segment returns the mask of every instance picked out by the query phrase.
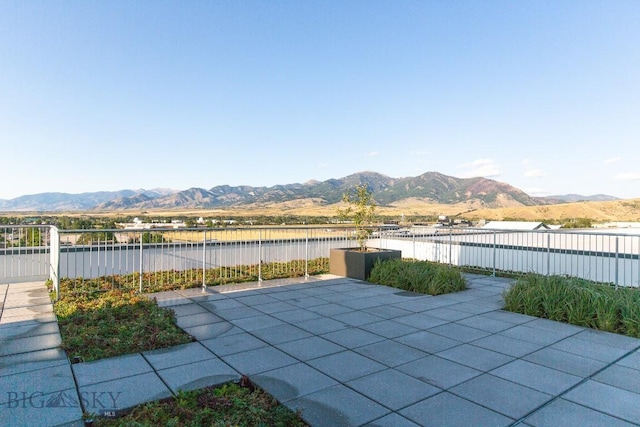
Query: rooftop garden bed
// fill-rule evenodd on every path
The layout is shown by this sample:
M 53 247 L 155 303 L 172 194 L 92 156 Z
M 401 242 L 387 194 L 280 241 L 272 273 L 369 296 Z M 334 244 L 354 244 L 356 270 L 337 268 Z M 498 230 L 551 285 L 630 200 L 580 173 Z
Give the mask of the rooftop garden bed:
M 378 262 L 374 265 L 368 280 L 373 283 L 394 287 L 411 292 L 422 293 L 430 295 L 438 295 L 461 291 L 467 289 L 466 282 L 459 269 L 442 264 L 425 261 L 416 261 L 405 259 L 393 259 L 388 261 Z
M 250 383 L 246 382 L 239 384 L 230 383 L 216 388 L 212 387 L 186 392 L 180 392 L 176 397 L 148 403 L 135 407 L 131 412 L 120 418 L 116 419 L 96 418 L 93 425 L 98 426 L 206 426 L 264 426 L 303 427 L 308 426 L 298 415 L 278 403 L 276 399 Z
M 636 288 L 616 288 L 610 285 L 595 283 L 582 279 L 557 276 L 544 276 L 531 274 L 520 278 L 504 293 L 505 309 L 510 311 L 605 331 L 640 338 L 640 291 Z

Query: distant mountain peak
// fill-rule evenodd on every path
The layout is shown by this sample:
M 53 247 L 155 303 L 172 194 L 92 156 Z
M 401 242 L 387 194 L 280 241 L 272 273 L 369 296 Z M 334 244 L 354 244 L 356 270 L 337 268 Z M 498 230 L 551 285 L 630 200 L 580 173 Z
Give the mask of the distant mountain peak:
M 427 202 L 444 204 L 471 203 L 475 206 L 487 207 L 530 206 L 551 203 L 551 198 L 533 198 L 521 190 L 505 183 L 482 177 L 468 178 L 458 178 L 431 171 L 414 177 L 393 178 L 375 171 L 361 171 L 339 179 L 328 179 L 324 181 L 310 180 L 303 184 L 297 183 L 264 187 L 219 185 L 208 189 L 194 187 L 180 191 L 166 189 L 140 190 L 126 190 L 77 194 L 47 193 L 25 196 L 10 200 L 0 200 L 0 211 L 67 211 L 148 209 L 168 209 L 179 208 L 200 209 L 259 205 L 263 206 L 303 201 L 323 205 L 338 203 L 346 190 L 358 184 L 366 184 L 371 190 L 376 203 L 383 206 L 400 203 L 404 200 L 421 200 Z M 616 200 L 612 196 L 598 195 L 596 200 Z M 567 199 L 574 196 L 586 201 L 584 196 L 568 195 L 554 197 Z
M 585 201 L 611 201 L 620 200 L 619 198 L 612 196 L 603 194 L 599 194 L 587 196 L 576 194 L 568 194 L 564 195 L 555 195 L 537 198 L 547 202 L 548 203 L 567 203 Z

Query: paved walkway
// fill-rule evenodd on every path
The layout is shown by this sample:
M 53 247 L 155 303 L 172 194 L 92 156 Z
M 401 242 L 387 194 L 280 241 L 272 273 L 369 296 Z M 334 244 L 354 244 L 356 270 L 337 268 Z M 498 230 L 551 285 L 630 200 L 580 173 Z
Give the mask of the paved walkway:
M 239 379 L 243 374 L 294 410 L 298 410 L 312 426 L 503 426 L 513 425 L 530 426 L 619 426 L 640 425 L 640 340 L 502 311 L 501 294 L 509 280 L 468 274 L 469 291 L 432 298 L 333 276 L 258 284 L 213 288 L 204 293 L 199 289 L 155 294 L 159 304 L 176 310 L 178 324 L 199 341 L 177 347 L 72 365 L 59 349 L 60 335 L 42 284 L 0 284 L 0 425 L 82 425 L 80 404 L 89 412 L 118 411 L 149 400 L 171 396 L 181 389 L 193 389 Z

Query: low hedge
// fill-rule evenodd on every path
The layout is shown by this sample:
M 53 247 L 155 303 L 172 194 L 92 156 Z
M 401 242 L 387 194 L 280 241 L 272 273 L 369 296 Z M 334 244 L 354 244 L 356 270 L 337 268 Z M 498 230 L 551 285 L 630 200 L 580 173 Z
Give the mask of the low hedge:
M 394 259 L 376 263 L 372 270 L 368 281 L 373 283 L 390 286 L 409 291 L 414 292 L 432 295 L 438 295 L 461 291 L 467 289 L 466 281 L 459 270 L 446 265 L 424 261 L 415 261 L 403 259 Z
M 640 338 L 640 291 L 635 288 L 615 288 L 609 285 L 596 283 L 582 279 L 559 276 L 543 276 L 531 274 L 519 279 L 504 293 L 505 309 L 510 311 L 591 328 Z

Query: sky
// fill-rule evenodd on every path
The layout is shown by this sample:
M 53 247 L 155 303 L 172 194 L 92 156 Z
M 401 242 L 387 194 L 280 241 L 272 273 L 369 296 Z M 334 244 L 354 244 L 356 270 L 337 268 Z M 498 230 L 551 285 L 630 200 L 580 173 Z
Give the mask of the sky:
M 130 189 L 213 187 L 219 185 L 269 186 L 343 177 L 361 171 L 375 171 L 398 179 L 433 171 L 460 178 L 481 176 L 508 183 L 534 196 L 566 194 L 606 194 L 622 198 L 640 198 L 640 1 L 441 0 L 177 1 L 74 1 L 0 0 L 0 200 L 47 192 L 76 193 Z

